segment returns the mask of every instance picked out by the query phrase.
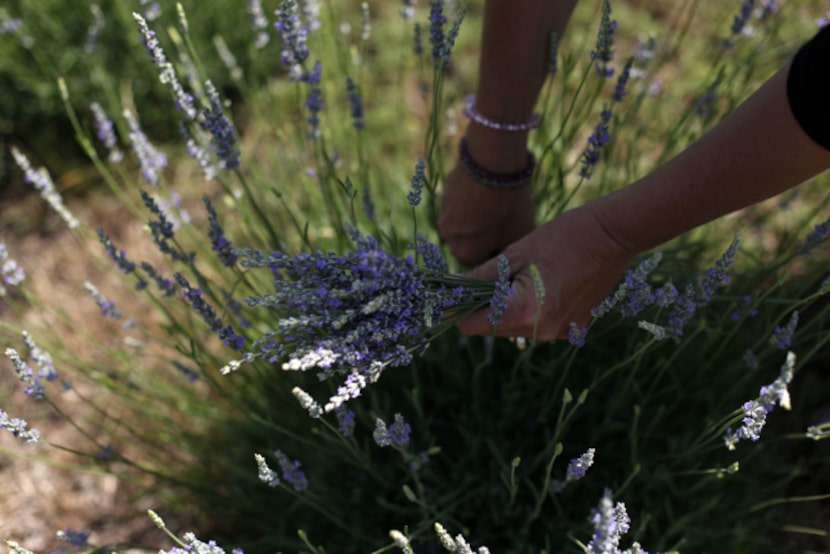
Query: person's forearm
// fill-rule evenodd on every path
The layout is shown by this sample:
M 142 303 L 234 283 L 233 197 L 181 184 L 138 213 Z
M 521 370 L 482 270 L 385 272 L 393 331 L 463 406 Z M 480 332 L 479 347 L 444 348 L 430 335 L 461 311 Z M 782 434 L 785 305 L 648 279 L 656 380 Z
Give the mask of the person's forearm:
M 503 123 L 519 123 L 528 121 L 531 117 L 549 66 L 550 36 L 552 32 L 562 36 L 577 0 L 486 0 L 482 33 L 479 79 L 476 96 L 476 109 L 490 120 Z M 507 173 L 524 169 L 527 163 L 526 148 L 527 132 L 506 132 L 491 130 L 471 121 L 467 134 L 470 152 L 480 164 L 493 171 Z
M 786 95 L 787 65 L 719 124 L 678 156 L 634 184 L 593 202 L 601 221 L 609 233 L 631 251 L 642 252 L 661 244 L 699 225 L 787 190 L 830 167 L 830 151 L 811 140 L 800 127 L 791 112 Z

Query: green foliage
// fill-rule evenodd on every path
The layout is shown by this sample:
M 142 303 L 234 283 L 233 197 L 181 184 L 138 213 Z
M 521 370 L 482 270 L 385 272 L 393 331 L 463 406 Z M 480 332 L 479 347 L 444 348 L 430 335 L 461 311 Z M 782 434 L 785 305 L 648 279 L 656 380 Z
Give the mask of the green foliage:
M 61 346 L 61 336 L 41 338 L 63 370 L 100 387 L 100 397 L 72 389 L 100 419 L 90 430 L 79 424 L 79 440 L 70 450 L 129 481 L 149 477 L 149 490 L 166 491 L 171 506 L 156 506 L 157 513 L 197 507 L 194 521 L 204 534 L 249 552 L 381 552 L 393 549 L 389 529 L 401 529 L 420 551 L 438 552 L 435 521 L 494 552 L 581 552 L 593 530 L 588 519 L 606 487 L 627 505 L 633 524 L 624 546 L 636 540 L 650 551 L 779 552 L 794 530 L 819 528 L 822 523 L 803 514 L 790 520 L 788 508 L 799 499 L 827 504 L 828 440 L 813 441 L 805 435 L 824 399 L 820 388 L 803 385 L 826 362 L 828 311 L 823 269 L 814 259 L 797 254 L 804 235 L 827 203 L 811 202 L 827 185 L 827 174 L 803 189 L 808 199 L 789 204 L 785 228 L 775 218 L 784 208 L 776 200 L 680 238 L 663 249 L 663 260 L 648 280 L 655 287 L 671 282 L 681 290 L 712 264 L 736 232 L 744 238 L 728 285 L 698 310 L 679 341 L 655 339 L 639 322 L 664 323 L 668 309 L 653 306 L 632 319 L 613 314 L 595 320 L 582 349 L 563 342 L 518 348 L 513 342 L 465 337 L 451 331 L 408 367 L 389 370 L 352 403 L 357 430 L 347 437 L 331 414 L 313 420 L 299 404 L 292 391 L 298 387 L 324 399 L 337 390 L 311 373 L 283 371 L 281 359 L 243 365 L 227 376 L 219 370 L 238 355 L 225 348 L 183 298 L 165 297 L 152 281 L 141 295 L 154 315 L 96 348 L 95 363 Z M 223 10 L 223 3 L 186 10 L 205 81 L 222 82 L 216 59 L 204 46 L 213 33 L 221 33 L 237 53 L 245 76 L 238 86 L 244 96 L 232 106 L 249 120 L 240 141 L 241 168 L 222 171 L 207 183 L 192 174 L 197 198 L 206 190 L 235 246 L 287 252 L 342 251 L 353 247 L 342 230 L 347 223 L 374 234 L 389 253 L 405 254 L 414 226 L 436 239 L 432 221 L 464 94 L 470 87 L 477 10 L 469 10 L 448 71 L 433 71 L 430 58 L 411 55 L 412 23 L 399 18 L 397 7 L 372 3 L 372 34 L 361 38 L 361 13 L 328 2 L 321 31 L 309 34 L 309 71 L 315 58 L 324 64 L 320 87 L 324 105 L 318 139 L 310 138 L 305 101 L 313 85 L 285 78 L 264 81 L 280 51 L 276 40 L 256 53 L 250 46 L 251 35 L 243 9 Z M 695 140 L 782 62 L 809 30 L 785 23 L 799 12 L 788 6 L 729 51 L 722 48 L 733 9 L 709 9 L 693 18 L 696 2 L 645 26 L 656 32 L 655 55 L 614 110 L 610 137 L 589 184 L 578 174 L 587 136 L 592 132 L 614 85 L 597 77 L 587 53 L 593 48 L 597 6 L 585 4 L 560 47 L 560 70 L 539 102 L 545 122 L 531 145 L 540 162 L 536 181 L 541 216 L 549 216 L 629 183 Z M 142 221 L 150 217 L 139 201 L 135 163 L 104 163 L 85 106 L 78 105 L 104 90 L 111 115 L 135 98 L 142 121 L 154 121 L 137 99 L 152 96 L 170 112 L 170 93 L 156 81 L 128 14 L 114 13 L 107 19 L 130 30 L 101 39 L 100 74 L 88 81 L 74 76 L 81 58 L 50 45 L 36 51 L 66 57 L 42 64 L 57 76 L 66 76 L 69 100 L 66 101 L 80 143 L 114 194 Z M 274 276 L 265 269 L 221 266 L 207 239 L 203 213 L 178 225 L 173 242 L 196 256 L 157 262 L 156 269 L 169 278 L 176 270 L 200 287 L 204 297 L 250 344 L 292 314 L 232 301 L 269 293 Z M 775 410 L 760 442 L 743 441 L 730 452 L 723 434 L 742 423 L 741 406 L 776 378 L 787 353 L 769 341 L 797 308 L 802 317 L 790 348 L 797 354 L 791 413 Z M 275 466 L 274 448 L 299 461 L 310 483 L 305 492 L 284 482 L 276 490 L 259 481 L 254 453 Z M 377 418 L 391 422 L 399 412 L 412 425 L 409 445 L 380 448 L 372 439 Z M 426 206 L 414 212 L 406 201 L 414 158 L 427 158 Z M 54 23 L 41 9 L 25 8 L 44 34 L 62 39 L 85 31 L 84 19 L 46 33 Z M 596 464 L 559 492 L 552 480 L 564 481 L 568 460 L 596 448 Z M 633 47 L 634 12 L 621 5 L 616 67 Z M 186 31 L 178 45 L 162 30 L 166 24 L 151 21 L 181 77 L 185 65 L 171 53 L 189 54 Z M 351 125 L 346 76 L 364 96 L 365 130 Z M 74 231 L 79 243 L 116 271 L 95 242 L 95 222 Z M 697 102 L 713 82 L 720 98 L 707 114 L 696 114 Z M 178 147 L 168 146 L 182 172 L 197 172 Z M 170 169 L 153 193 L 167 199 L 174 184 Z M 211 141 L 195 121 L 186 124 L 204 147 Z M 759 234 L 773 234 L 776 250 L 761 249 Z M 374 218 L 362 207 L 366 193 L 375 203 Z M 57 408 L 62 394 L 50 389 L 46 400 Z M 138 271 L 124 277 L 125 291 L 135 286 Z M 663 90 L 655 96 L 651 79 L 663 78 Z M 748 350 L 759 360 L 750 370 L 744 359 Z M 200 106 L 208 101 L 198 86 L 192 89 Z M 148 135 L 171 138 L 174 126 Z M 117 59 L 136 60 L 116 70 Z M 426 34 L 426 11 L 417 12 Z

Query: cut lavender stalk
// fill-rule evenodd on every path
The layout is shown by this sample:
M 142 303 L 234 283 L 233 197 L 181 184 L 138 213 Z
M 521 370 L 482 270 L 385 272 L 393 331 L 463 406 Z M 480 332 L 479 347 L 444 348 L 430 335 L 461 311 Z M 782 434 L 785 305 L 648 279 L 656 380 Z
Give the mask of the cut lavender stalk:
M 261 359 L 270 363 L 279 363 L 284 370 L 299 371 L 316 370 L 321 380 L 337 377 L 344 379 L 336 392 L 322 407 L 325 413 L 335 411 L 350 399 L 359 397 L 366 386 L 378 380 L 385 369 L 408 364 L 414 356 L 424 352 L 432 339 L 452 326 L 457 319 L 491 303 L 496 287 L 494 283 L 449 275 L 439 252 L 421 235 L 411 247 L 424 261 L 424 265 L 417 264 L 413 255 L 402 257 L 385 253 L 374 238 L 350 228 L 346 230 L 356 246 L 355 250 L 341 255 L 330 252 L 301 253 L 291 256 L 278 251 L 268 255 L 258 251 L 240 249 L 236 251 L 244 268 L 269 268 L 273 276 L 274 293 L 246 298 L 250 306 L 274 310 L 279 318 L 274 328 L 256 340 L 253 348 L 243 359 L 229 363 L 222 373 L 236 370 L 241 363 Z M 313 406 L 310 397 L 302 402 L 306 407 Z M 507 297 L 502 294 L 497 303 L 500 307 Z

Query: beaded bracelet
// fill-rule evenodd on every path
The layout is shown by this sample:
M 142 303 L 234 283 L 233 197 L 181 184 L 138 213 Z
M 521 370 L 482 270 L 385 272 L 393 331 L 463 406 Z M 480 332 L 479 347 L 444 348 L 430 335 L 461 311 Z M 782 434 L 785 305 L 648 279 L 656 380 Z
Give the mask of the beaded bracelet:
M 540 116 L 536 113 L 532 114 L 530 121 L 522 123 L 502 123 L 493 121 L 487 118 L 475 109 L 475 95 L 468 95 L 465 100 L 465 106 L 462 112 L 468 118 L 485 127 L 499 131 L 516 132 L 528 131 L 539 126 L 540 122 Z
M 459 144 L 459 157 L 460 165 L 473 177 L 481 183 L 490 187 L 500 189 L 514 189 L 520 187 L 529 183 L 535 170 L 536 162 L 532 153 L 528 151 L 528 164 L 527 168 L 519 172 L 510 174 L 501 174 L 492 172 L 482 167 L 473 160 L 468 150 L 466 138 L 462 138 Z

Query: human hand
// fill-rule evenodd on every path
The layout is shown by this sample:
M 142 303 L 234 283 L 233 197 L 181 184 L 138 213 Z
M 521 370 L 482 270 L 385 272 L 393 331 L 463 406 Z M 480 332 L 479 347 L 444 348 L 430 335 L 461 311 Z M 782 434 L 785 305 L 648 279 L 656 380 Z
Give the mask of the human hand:
M 533 337 L 538 307 L 530 269 L 531 263 L 537 267 L 545 287 L 545 295 L 539 313 L 535 339 L 544 341 L 566 338 L 571 321 L 583 327 L 589 321 L 591 309 L 599 304 L 610 292 L 630 263 L 635 253 L 628 250 L 606 231 L 596 210 L 590 203 L 566 212 L 536 229 L 525 237 L 507 247 L 504 253 L 509 262 L 513 293 L 507 301 L 507 308 L 495 330 L 496 337 Z M 465 335 L 490 335 L 494 330 L 488 319 L 490 307 L 477 311 L 459 322 L 458 327 Z M 493 282 L 497 277 L 497 259 L 491 259 L 471 272 L 468 276 Z
M 499 189 L 490 187 L 477 181 L 460 166 L 456 166 L 446 177 L 444 191 L 441 201 L 438 228 L 440 235 L 447 243 L 453 256 L 465 266 L 475 266 L 494 256 L 504 248 L 532 231 L 534 227 L 534 208 L 530 186 L 524 186 L 513 189 Z

